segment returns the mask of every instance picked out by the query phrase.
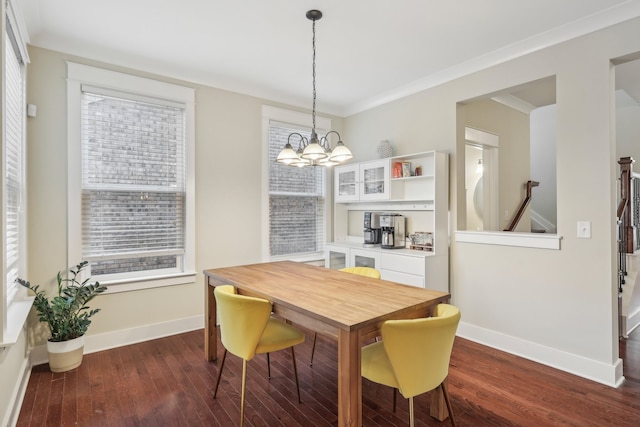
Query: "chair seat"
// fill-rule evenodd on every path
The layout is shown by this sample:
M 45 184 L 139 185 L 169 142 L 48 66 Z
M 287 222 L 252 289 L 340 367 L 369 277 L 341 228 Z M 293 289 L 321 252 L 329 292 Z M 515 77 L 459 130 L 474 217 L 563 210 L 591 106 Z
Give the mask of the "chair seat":
M 290 325 L 272 317 L 268 321 L 266 326 L 256 348 L 256 354 L 270 353 L 296 345 L 304 342 L 305 336 L 300 330 Z
M 385 350 L 383 342 L 379 341 L 362 348 L 361 358 L 362 376 L 367 378 L 375 382 L 394 388 L 399 388 L 399 386 L 390 360 Z

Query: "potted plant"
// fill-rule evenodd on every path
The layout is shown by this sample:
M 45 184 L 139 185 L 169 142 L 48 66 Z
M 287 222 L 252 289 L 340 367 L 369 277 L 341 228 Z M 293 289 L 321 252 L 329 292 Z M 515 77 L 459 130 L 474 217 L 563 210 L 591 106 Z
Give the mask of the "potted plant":
M 100 311 L 100 309 L 90 309 L 87 304 L 96 296 L 107 289 L 98 282 L 89 283 L 90 277 L 80 283 L 81 272 L 88 265 L 88 261 L 82 261 L 73 268 L 69 269 L 69 277 L 64 279 L 60 271 L 57 275 L 57 294 L 50 299 L 47 298 L 45 291 L 39 289 L 39 285 L 32 286 L 28 281 L 18 278 L 17 283 L 29 289 L 35 293 L 34 305 L 41 321 L 47 323 L 50 333 L 47 345 L 51 372 L 64 372 L 78 367 L 82 361 L 84 345 L 84 336 L 91 322 L 91 317 Z

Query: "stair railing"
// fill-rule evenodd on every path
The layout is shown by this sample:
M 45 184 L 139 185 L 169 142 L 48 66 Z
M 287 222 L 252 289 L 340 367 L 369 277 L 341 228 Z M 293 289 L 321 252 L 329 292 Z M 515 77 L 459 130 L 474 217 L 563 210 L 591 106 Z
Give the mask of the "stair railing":
M 620 166 L 620 199 L 617 210 L 618 240 L 618 282 L 619 292 L 622 292 L 625 281 L 625 276 L 627 275 L 626 254 L 633 253 L 640 249 L 640 220 L 639 216 L 640 206 L 640 175 L 633 173 L 632 168 L 634 161 L 631 157 L 622 157 L 618 162 Z
M 517 226 L 526 208 L 530 202 L 532 197 L 532 188 L 538 186 L 539 182 L 529 180 L 526 184 L 526 195 L 511 222 L 508 227 L 503 230 L 504 231 L 512 232 Z

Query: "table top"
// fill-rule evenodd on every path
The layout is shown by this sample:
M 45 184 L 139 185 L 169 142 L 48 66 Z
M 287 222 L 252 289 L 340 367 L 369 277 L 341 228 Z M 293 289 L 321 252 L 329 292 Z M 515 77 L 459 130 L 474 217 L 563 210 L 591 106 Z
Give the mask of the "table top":
M 308 315 L 339 329 L 353 331 L 378 322 L 390 319 L 417 317 L 413 313 L 421 312 L 439 303 L 448 301 L 450 294 L 352 274 L 292 261 L 282 261 L 204 270 L 205 277 L 215 280 L 215 285 L 228 284 L 236 286 L 241 293 L 268 299 L 276 305 L 303 311 Z

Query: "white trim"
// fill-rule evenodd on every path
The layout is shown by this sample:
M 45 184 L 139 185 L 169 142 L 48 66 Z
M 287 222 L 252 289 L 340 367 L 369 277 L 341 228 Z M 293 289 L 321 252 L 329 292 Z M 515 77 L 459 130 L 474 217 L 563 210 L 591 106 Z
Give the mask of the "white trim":
M 562 236 L 556 235 L 549 235 L 542 233 L 528 233 L 506 232 L 462 231 L 455 231 L 455 241 L 459 243 L 471 243 L 510 246 L 515 247 L 521 247 L 559 250 Z
M 80 179 L 71 179 L 71 177 L 81 177 L 81 163 L 79 159 L 81 148 L 80 126 L 82 85 L 87 84 L 114 91 L 123 92 L 180 103 L 185 109 L 185 174 L 186 207 L 184 275 L 194 277 L 195 265 L 195 104 L 195 90 L 192 88 L 71 62 L 67 62 L 67 91 L 68 175 L 67 186 L 68 208 L 67 232 L 68 264 L 82 260 L 81 235 L 81 228 L 71 225 L 81 223 L 81 202 Z M 170 275 L 164 280 L 152 280 L 144 283 L 134 279 L 127 285 L 117 285 L 117 291 L 126 291 L 193 282 L 193 278 L 176 283 L 175 275 Z
M 85 341 L 84 354 L 88 354 L 101 351 L 152 340 L 204 328 L 204 314 L 195 316 L 168 321 L 154 324 L 146 325 L 99 334 L 93 335 L 85 335 Z M 47 363 L 48 358 L 47 353 L 47 345 L 45 344 L 33 347 L 30 356 L 30 362 L 32 366 Z
M 16 40 L 21 58 L 24 64 L 28 64 L 30 61 L 27 46 L 30 42 L 29 36 L 22 11 L 17 0 L 7 0 L 7 7 L 6 11 L 7 17 L 13 30 L 13 34 Z
M 191 284 L 195 283 L 196 275 L 198 273 L 192 272 L 187 272 L 179 274 L 169 275 L 159 277 L 145 277 L 137 279 L 132 279 L 108 281 L 100 281 L 100 285 L 104 285 L 108 288 L 103 294 L 112 294 L 161 287 L 187 284 Z
M 35 297 L 26 297 L 20 300 L 16 299 L 12 300 L 8 306 L 6 319 L 7 323 L 4 329 L 4 333 L 0 337 L 0 348 L 10 346 L 16 343 L 22 331 L 31 308 Z
M 618 5 L 521 41 L 504 47 L 432 74 L 408 84 L 346 107 L 336 114 L 345 117 L 359 113 L 423 91 L 488 68 L 507 62 L 526 55 L 608 27 L 640 16 L 640 2 L 632 1 L 627 1 Z
M 312 116 L 308 113 L 304 113 L 267 105 L 262 105 L 262 154 L 261 163 L 262 167 L 261 180 L 261 257 L 264 262 L 274 260 L 270 257 L 269 250 L 269 166 L 268 162 L 269 152 L 269 129 L 270 121 L 276 121 L 293 125 L 309 127 L 312 125 Z M 329 231 L 330 217 L 331 213 L 330 204 L 331 184 L 328 171 L 325 177 L 325 221 L 327 225 L 325 229 L 325 241 L 330 240 Z M 325 130 L 327 132 L 332 130 L 332 119 L 316 116 L 316 128 Z M 308 259 L 304 256 L 300 258 L 292 259 L 297 261 Z
M 495 134 L 491 133 L 471 127 L 465 126 L 465 140 L 474 143 L 479 144 L 484 146 L 499 147 L 499 136 Z
M 15 384 L 13 392 L 12 392 L 7 406 L 8 410 L 6 412 L 3 420 L 0 420 L 2 426 L 16 426 L 18 420 L 21 408 L 27 388 L 30 377 L 32 365 L 29 362 L 29 356 L 23 358 L 22 364 L 19 369 L 21 373 L 19 379 Z
M 457 336 L 503 351 L 567 372 L 613 387 L 618 387 L 624 380 L 622 372 L 622 359 L 617 359 L 614 363 L 610 364 L 576 355 L 529 341 L 490 330 L 464 322 L 460 322 L 457 332 Z

